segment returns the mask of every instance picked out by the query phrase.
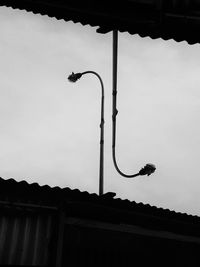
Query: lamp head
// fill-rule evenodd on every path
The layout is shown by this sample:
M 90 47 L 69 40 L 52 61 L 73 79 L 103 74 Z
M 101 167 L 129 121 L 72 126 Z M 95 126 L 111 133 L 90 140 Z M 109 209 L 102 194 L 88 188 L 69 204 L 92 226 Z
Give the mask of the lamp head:
M 81 78 L 82 74 L 83 73 L 77 73 L 71 72 L 73 73 L 68 76 L 68 80 L 71 82 L 75 82 L 79 79 Z
M 148 176 L 155 172 L 156 168 L 154 164 L 149 164 L 151 163 L 147 164 L 139 171 L 139 175 L 147 175 Z

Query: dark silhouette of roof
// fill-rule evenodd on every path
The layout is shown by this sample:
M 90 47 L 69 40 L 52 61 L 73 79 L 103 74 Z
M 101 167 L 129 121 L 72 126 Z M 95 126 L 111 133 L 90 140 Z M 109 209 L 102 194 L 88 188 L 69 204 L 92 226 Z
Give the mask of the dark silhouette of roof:
M 200 217 L 177 212 L 145 204 L 127 200 L 123 200 L 119 198 L 114 198 L 116 193 L 109 192 L 101 196 L 94 193 L 82 192 L 77 189 L 73 190 L 67 187 L 63 188 L 57 187 L 51 187 L 47 185 L 40 186 L 38 183 L 32 183 L 30 184 L 25 181 L 18 182 L 13 179 L 7 179 L 7 180 L 0 178 L 0 209 L 7 207 L 13 208 L 15 206 L 29 207 L 45 209 L 58 209 L 61 207 L 67 210 L 68 215 L 101 221 L 115 223 L 119 223 L 132 224 L 141 226 L 156 230 L 162 230 L 193 236 L 200 237 Z
M 159 38 L 163 38 L 164 40 L 173 39 L 179 42 L 186 40 L 189 44 L 200 43 L 200 37 L 199 33 L 200 29 L 200 0 L 129 0 L 117 1 L 111 0 L 107 1 L 103 0 L 31 0 L 0 0 L 0 6 L 5 6 L 30 11 L 36 14 L 46 15 L 67 21 L 79 22 L 83 25 L 99 26 L 99 32 L 104 33 L 117 29 L 122 32 L 126 31 L 132 34 L 138 34 L 142 37 L 148 36 L 154 39 Z

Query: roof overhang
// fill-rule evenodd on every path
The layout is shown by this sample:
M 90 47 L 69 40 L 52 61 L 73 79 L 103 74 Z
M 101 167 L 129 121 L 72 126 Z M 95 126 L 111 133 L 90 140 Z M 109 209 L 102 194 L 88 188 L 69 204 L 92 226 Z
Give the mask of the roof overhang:
M 98 27 L 97 31 L 101 33 L 106 33 L 113 30 L 118 30 L 122 32 L 128 32 L 131 34 L 138 34 L 142 37 L 161 38 L 165 40 L 172 39 L 179 42 L 182 41 L 186 41 L 190 44 L 200 43 L 200 0 L 125 0 L 121 1 L 107 0 L 87 0 L 83 1 L 79 0 L 1 0 L 0 5 L 28 11 L 32 12 L 36 14 L 46 15 L 67 21 L 79 22 L 83 25 L 89 25 Z

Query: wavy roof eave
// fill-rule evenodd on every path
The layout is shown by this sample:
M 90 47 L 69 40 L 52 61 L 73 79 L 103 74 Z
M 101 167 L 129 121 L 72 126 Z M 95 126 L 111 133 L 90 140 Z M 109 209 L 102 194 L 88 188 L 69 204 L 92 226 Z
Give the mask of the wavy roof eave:
M 15 9 L 25 10 L 37 14 L 46 15 L 67 21 L 79 22 L 83 25 L 87 25 L 99 27 L 98 32 L 105 33 L 116 29 L 122 32 L 128 32 L 131 34 L 138 34 L 142 37 L 149 37 L 153 39 L 161 38 L 165 40 L 173 39 L 178 42 L 182 41 L 186 41 L 190 44 L 200 43 L 200 35 L 198 34 L 200 30 L 200 0 L 191 1 L 175 0 L 170 0 L 166 1 L 162 0 L 123 0 L 122 4 L 119 1 L 91 0 L 80 1 L 80 0 L 31 0 L 0 0 L 0 6 L 11 7 Z
M 159 208 L 148 204 L 138 203 L 126 199 L 114 198 L 116 194 L 112 192 L 109 192 L 100 196 L 94 193 L 82 192 L 77 189 L 70 189 L 69 187 L 61 188 L 57 186 L 55 187 L 51 187 L 47 185 L 40 185 L 37 183 L 29 183 L 25 180 L 19 181 L 12 179 L 6 179 L 0 178 L 0 210 L 7 210 L 7 212 L 14 210 L 32 210 L 37 209 L 53 213 L 58 211 L 61 206 L 67 211 L 68 216 L 84 218 L 91 220 L 96 220 L 105 222 L 120 223 L 131 225 L 132 224 L 148 228 L 149 229 L 168 231 L 185 235 L 200 237 L 200 217 L 183 213 L 177 212 L 167 209 Z
M 174 218 L 189 221 L 193 221 L 197 220 L 200 224 L 200 217 L 196 215 L 192 215 L 171 210 L 162 208 L 155 207 L 148 204 L 138 203 L 126 199 L 114 198 L 116 194 L 112 192 L 105 193 L 104 195 L 100 196 L 95 193 L 90 193 L 86 191 L 81 191 L 78 189 L 72 189 L 68 187 L 60 188 L 62 187 L 56 186 L 52 187 L 48 185 L 40 185 L 36 182 L 30 183 L 24 180 L 18 181 L 12 178 L 8 179 L 4 179 L 0 177 L 0 200 L 17 201 L 22 200 L 26 202 L 32 202 L 36 204 L 54 204 L 58 201 L 68 199 L 77 202 L 90 202 L 95 204 L 100 203 L 106 203 L 106 207 L 108 205 L 121 209 L 134 210 L 138 212 L 154 215 Z

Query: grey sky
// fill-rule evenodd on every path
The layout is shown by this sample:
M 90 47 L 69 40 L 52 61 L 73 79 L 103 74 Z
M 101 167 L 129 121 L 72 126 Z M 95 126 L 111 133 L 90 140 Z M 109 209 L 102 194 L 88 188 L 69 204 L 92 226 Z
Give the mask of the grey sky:
M 103 77 L 106 97 L 105 132 L 105 191 L 115 191 L 119 197 L 191 214 L 199 214 L 199 190 L 200 128 L 199 124 L 200 104 L 200 66 L 199 61 L 200 45 L 189 46 L 186 42 L 177 43 L 173 41 L 153 40 L 126 33 L 119 33 L 118 104 L 119 113 L 117 124 L 117 157 L 120 168 L 126 173 L 135 173 L 149 161 L 157 165 L 157 172 L 152 176 L 133 179 L 126 179 L 118 175 L 113 166 L 111 152 L 112 39 L 112 34 L 101 35 L 96 33 L 94 28 L 51 18 L 8 8 L 0 8 L 0 115 L 0 176 L 6 179 L 11 178 L 55 186 L 77 188 L 83 191 L 98 192 L 99 144 L 100 102 L 100 85 L 96 77 L 89 75 L 85 76 L 76 84 L 68 83 L 67 76 L 73 71 L 95 70 Z

